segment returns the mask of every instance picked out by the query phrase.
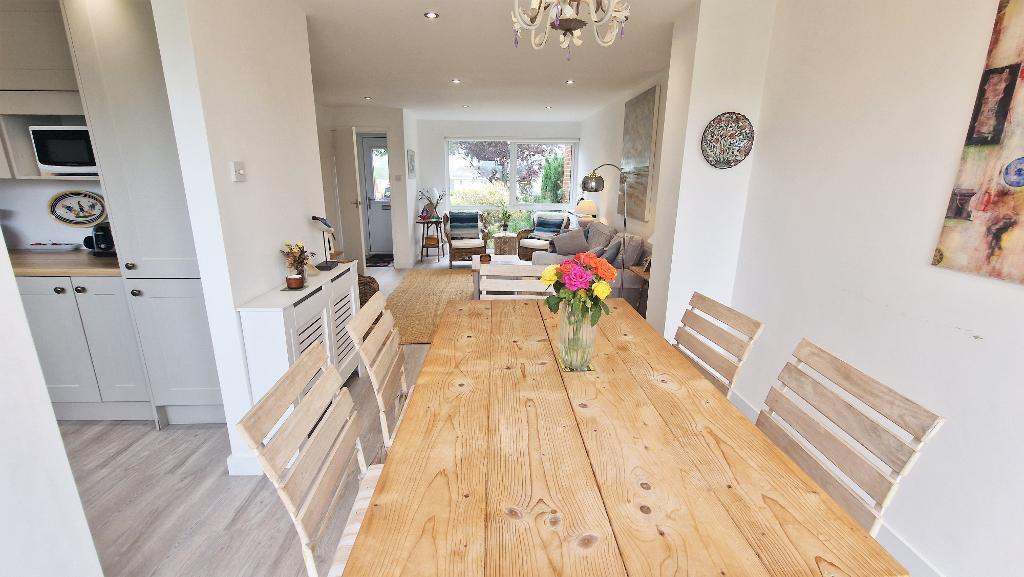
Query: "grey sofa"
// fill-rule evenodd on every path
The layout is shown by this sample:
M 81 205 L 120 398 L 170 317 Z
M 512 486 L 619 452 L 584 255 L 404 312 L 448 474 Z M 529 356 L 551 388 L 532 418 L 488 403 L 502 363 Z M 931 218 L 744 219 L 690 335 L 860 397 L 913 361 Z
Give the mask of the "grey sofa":
M 582 229 L 578 229 L 558 235 L 552 240 L 548 252 L 539 251 L 532 253 L 532 263 L 539 265 L 557 264 L 579 252 L 590 252 L 606 258 L 619 270 L 619 275 L 612 284 L 614 297 L 624 298 L 635 308 L 639 308 L 645 282 L 643 278 L 629 270 L 629 266 L 638 265 L 651 256 L 652 246 L 648 241 L 636 235 L 619 233 L 607 225 L 595 221 Z M 614 255 L 606 254 L 611 250 L 616 250 Z M 628 247 L 625 251 L 621 250 L 622 246 Z M 585 244 L 580 242 L 581 234 Z M 571 239 L 566 236 L 575 235 Z

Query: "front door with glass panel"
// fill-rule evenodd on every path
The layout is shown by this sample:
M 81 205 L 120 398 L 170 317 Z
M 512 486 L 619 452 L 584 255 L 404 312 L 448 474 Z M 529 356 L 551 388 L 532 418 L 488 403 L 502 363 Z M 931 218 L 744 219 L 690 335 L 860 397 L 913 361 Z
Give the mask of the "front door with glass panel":
M 361 170 L 362 188 L 366 222 L 366 245 L 368 254 L 391 254 L 393 250 L 391 215 L 391 185 L 390 181 L 387 138 L 382 136 L 365 136 L 360 138 L 361 148 Z

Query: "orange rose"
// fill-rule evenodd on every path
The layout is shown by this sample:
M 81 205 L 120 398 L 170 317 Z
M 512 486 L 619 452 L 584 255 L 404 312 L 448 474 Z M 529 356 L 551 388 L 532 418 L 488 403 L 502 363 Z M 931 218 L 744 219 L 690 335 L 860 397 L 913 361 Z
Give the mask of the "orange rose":
M 594 267 L 594 262 L 597 257 L 591 253 L 583 252 L 584 253 L 579 253 L 575 256 L 575 260 L 585 266 Z
M 571 260 L 566 260 L 559 265 L 559 269 L 561 273 L 565 274 L 569 272 L 573 268 L 573 264 Z
M 597 265 L 596 270 L 598 275 L 604 280 L 610 282 L 616 278 L 617 272 L 613 266 L 604 259 L 600 259 L 600 261 Z

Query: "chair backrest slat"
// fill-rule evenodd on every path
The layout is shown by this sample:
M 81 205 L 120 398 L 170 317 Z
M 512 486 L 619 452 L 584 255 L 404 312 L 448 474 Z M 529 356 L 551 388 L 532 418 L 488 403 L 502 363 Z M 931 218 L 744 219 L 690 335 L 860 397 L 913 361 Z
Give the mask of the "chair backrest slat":
M 361 306 L 354 317 L 345 327 L 353 341 L 358 345 L 362 344 L 365 336 L 377 319 L 385 309 L 386 303 L 386 298 L 380 290 L 372 296 L 365 305 Z
M 876 421 L 869 417 L 851 403 L 837 394 L 791 363 L 787 363 L 780 374 L 779 381 L 867 449 L 889 467 L 898 472 L 902 471 L 914 455 L 915 449 Z
M 353 413 L 354 403 L 348 389 L 343 389 L 314 433 L 305 449 L 296 460 L 287 479 L 283 483 L 281 487 L 282 496 L 289 511 L 294 517 L 297 513 L 330 450 L 338 439 L 343 429 L 357 436 L 362 427 L 361 415 Z M 354 439 L 340 442 L 354 445 Z M 345 428 L 346 424 L 351 424 L 350 428 Z
M 237 426 L 243 437 L 255 451 L 262 469 L 274 485 L 299 534 L 310 575 L 317 575 L 315 563 L 310 563 L 310 557 L 334 515 L 339 513 L 336 504 L 347 486 L 345 479 L 357 476 L 366 468 L 359 441 L 363 421 L 354 409 L 352 398 L 335 366 L 329 364 L 323 346 L 318 344 L 309 348 L 241 420 Z
M 480 287 L 481 300 L 516 299 L 542 299 L 554 293 L 552 288 L 540 280 L 541 275 L 546 267 L 539 265 L 515 265 L 485 264 L 480 267 Z
M 759 335 L 764 325 L 750 317 L 695 291 L 689 302 L 690 308 L 684 312 L 681 324 L 676 333 L 676 346 L 690 358 L 709 381 L 728 395 L 736 379 L 738 372 L 754 341 Z
M 759 415 L 756 424 L 761 431 L 784 452 L 816 483 L 823 489 L 859 524 L 870 531 L 878 519 L 880 513 L 845 484 L 806 449 L 789 433 L 782 428 L 769 414 L 763 411 Z
M 938 416 L 835 357 L 809 341 L 803 340 L 793 354 L 801 364 L 786 363 L 779 376 L 780 385 L 771 388 L 756 425 L 862 525 L 874 534 L 880 525 L 881 516 L 896 490 L 901 477 L 906 474 L 921 448 L 923 440 L 935 432 L 943 420 Z M 882 406 L 886 401 L 896 404 L 897 408 Z M 802 369 L 807 366 L 823 379 Z
M 351 421 L 342 432 L 340 437 L 333 447 L 309 490 L 308 495 L 295 517 L 296 527 L 304 544 L 316 543 L 320 538 L 332 519 L 337 499 L 347 485 L 347 480 L 360 472 L 359 461 L 358 432 Z
M 794 356 L 909 433 L 918 441 L 922 441 L 935 431 L 942 419 L 937 415 L 860 371 L 814 344 L 804 338 L 796 349 Z
M 238 428 L 243 438 L 251 448 L 255 449 L 261 446 L 264 440 L 285 413 L 298 399 L 301 394 L 321 369 L 326 359 L 326 353 L 322 344 L 318 343 L 306 350 L 286 373 L 244 417 L 238 424 Z
M 375 391 L 379 392 L 393 366 L 402 354 L 400 343 L 400 335 L 395 331 L 381 349 L 374 360 L 372 365 L 368 366 L 370 378 Z
M 272 469 L 279 472 L 279 478 L 283 478 L 283 471 L 298 450 L 301 444 L 305 442 L 320 418 L 328 408 L 334 396 L 337 395 L 343 383 L 339 373 L 335 370 L 327 370 L 313 385 L 262 451 L 260 455 Z
M 395 323 L 394 318 L 390 312 L 385 310 L 377 323 L 372 329 L 361 346 L 365 353 L 366 362 L 370 364 L 375 363 L 378 357 L 395 333 Z

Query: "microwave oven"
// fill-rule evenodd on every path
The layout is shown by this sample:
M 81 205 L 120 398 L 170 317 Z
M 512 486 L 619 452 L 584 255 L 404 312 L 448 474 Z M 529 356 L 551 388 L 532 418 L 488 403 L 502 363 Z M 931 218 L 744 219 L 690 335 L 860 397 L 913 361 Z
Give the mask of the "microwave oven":
M 88 128 L 79 126 L 30 126 L 29 130 L 38 167 L 41 172 L 65 175 L 94 175 L 98 173 Z

